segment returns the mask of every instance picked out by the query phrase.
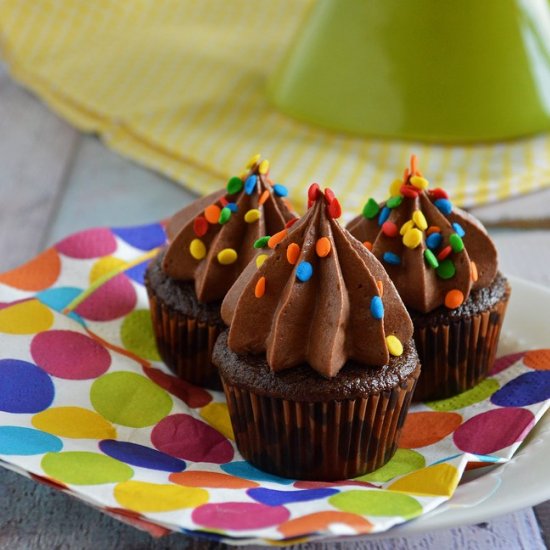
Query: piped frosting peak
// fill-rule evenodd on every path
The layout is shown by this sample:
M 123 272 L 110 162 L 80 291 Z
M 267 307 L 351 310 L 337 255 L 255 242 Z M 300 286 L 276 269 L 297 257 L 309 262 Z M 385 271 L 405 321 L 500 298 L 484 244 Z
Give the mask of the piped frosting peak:
M 447 192 L 440 188 L 430 189 L 429 183 L 418 169 L 416 158 L 413 154 L 410 167 L 405 170 L 403 179 L 397 179 L 389 186 L 390 198 L 380 204 L 370 197 L 365 204 L 362 214 L 352 220 L 346 228 L 383 263 L 406 305 L 415 310 L 426 313 L 441 306 L 456 310 L 468 298 L 471 290 L 487 286 L 493 281 L 497 270 L 497 254 L 495 246 L 480 223 L 469 214 L 453 205 Z
M 364 246 L 350 235 L 337 221 L 341 213 L 340 204 L 329 188 L 322 192 L 316 183 L 308 191 L 308 211 L 301 219 L 279 233 L 258 243 L 269 248 L 260 260 L 248 266 L 228 293 L 222 305 L 222 318 L 230 326 L 228 345 L 236 353 L 264 354 L 272 371 L 278 371 L 306 363 L 326 378 L 334 377 L 349 359 L 367 366 L 382 366 L 387 364 L 391 355 L 401 355 L 404 346 L 412 337 L 413 327 L 405 307 L 381 264 Z
M 269 161 L 261 159 L 260 155 L 256 155 L 249 160 L 244 174 L 230 178 L 225 188 L 194 202 L 174 215 L 167 226 L 168 244 L 162 266 L 165 273 L 174 279 L 184 281 L 194 280 L 197 297 L 202 303 L 221 300 L 242 271 L 257 253 L 252 244 L 265 234 L 273 235 L 283 229 L 285 225 L 296 217 L 286 198 L 288 191 L 283 185 L 273 182 L 269 176 Z

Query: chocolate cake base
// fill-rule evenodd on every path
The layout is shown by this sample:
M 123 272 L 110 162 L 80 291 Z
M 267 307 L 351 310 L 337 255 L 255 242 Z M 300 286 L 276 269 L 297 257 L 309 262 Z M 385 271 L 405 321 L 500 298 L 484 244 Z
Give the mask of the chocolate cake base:
M 420 401 L 444 399 L 471 389 L 485 378 L 494 362 L 501 328 L 511 291 L 509 284 L 503 275 L 498 273 L 492 284 L 485 288 L 472 291 L 469 297 L 459 308 L 452 310 L 441 307 L 427 314 L 409 311 L 415 328 L 414 339 L 422 367 L 422 371 L 412 401 Z
M 417 353 L 412 342 L 406 345 L 402 357 L 394 358 L 385 367 L 373 368 L 350 362 L 332 379 L 323 378 L 307 365 L 297 367 L 276 373 L 272 372 L 264 358 L 257 356 L 243 356 L 235 354 L 227 347 L 227 330 L 219 336 L 214 349 L 213 360 L 218 367 L 223 383 L 232 424 L 238 449 L 244 458 L 260 469 L 287 478 L 309 480 L 337 480 L 353 478 L 378 469 L 388 461 L 396 451 L 399 438 L 420 371 Z
M 211 363 L 212 351 L 218 335 L 225 327 L 220 315 L 220 302 L 204 304 L 197 300 L 193 282 L 180 282 L 167 277 L 161 268 L 162 254 L 152 260 L 146 272 L 145 281 L 149 299 L 154 332 L 159 353 L 164 362 L 176 375 L 193 384 L 215 390 L 222 390 L 221 381 L 216 367 Z

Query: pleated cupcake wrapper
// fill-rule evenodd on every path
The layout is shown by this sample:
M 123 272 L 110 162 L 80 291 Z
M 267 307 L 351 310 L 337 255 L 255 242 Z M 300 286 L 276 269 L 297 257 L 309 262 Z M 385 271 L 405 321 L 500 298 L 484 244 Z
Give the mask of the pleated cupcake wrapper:
M 435 326 L 415 327 L 414 338 L 422 368 L 422 372 L 415 390 L 414 402 L 432 399 L 444 399 L 471 389 L 487 376 L 495 360 L 498 342 L 510 294 L 509 289 L 504 298 L 489 310 L 480 314 L 446 324 Z
M 177 376 L 195 385 L 215 390 L 221 390 L 222 386 L 218 371 L 211 361 L 213 347 L 221 330 L 219 326 L 202 322 L 192 317 L 184 315 L 165 305 L 155 294 L 149 286 L 147 289 L 158 351 L 164 362 Z
M 242 456 L 258 468 L 284 477 L 307 480 L 338 480 L 356 477 L 377 469 L 387 462 L 395 452 L 419 373 L 419 367 L 412 376 L 394 389 L 364 398 L 340 401 L 318 402 L 301 402 L 259 395 L 225 382 L 224 387 L 237 445 Z

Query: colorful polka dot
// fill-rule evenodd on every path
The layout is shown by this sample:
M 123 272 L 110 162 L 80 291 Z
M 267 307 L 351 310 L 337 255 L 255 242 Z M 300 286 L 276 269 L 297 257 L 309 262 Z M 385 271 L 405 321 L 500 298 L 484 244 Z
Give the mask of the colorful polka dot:
M 550 370 L 550 349 L 541 349 L 539 350 L 535 350 L 529 351 L 525 353 L 524 360 L 524 365 L 535 370 Z
M 405 448 L 419 448 L 434 444 L 443 439 L 457 429 L 462 422 L 462 416 L 453 412 L 415 412 L 413 413 L 408 413 L 399 442 L 400 447 Z
M 35 258 L 29 262 L 13 270 L 0 274 L 0 283 L 25 291 L 39 291 L 47 288 L 54 284 L 58 278 L 61 270 L 61 262 L 58 254 L 55 248 L 50 248 L 40 254 Z
M 457 468 L 450 464 L 445 463 L 441 463 L 411 473 L 397 480 L 388 487 L 389 490 L 430 497 L 437 496 L 443 496 L 448 497 L 452 496 L 460 478 Z
M 499 384 L 494 378 L 489 378 L 484 380 L 473 388 L 455 396 L 442 400 L 430 402 L 426 402 L 425 405 L 436 411 L 452 411 L 462 409 L 483 401 L 489 397 L 500 388 Z
M 352 490 L 342 492 L 329 498 L 329 503 L 338 509 L 346 512 L 372 516 L 376 517 L 383 516 L 399 516 L 407 519 L 411 519 L 421 514 L 422 508 L 419 502 L 411 496 L 394 492 L 382 490 Z
M 44 432 L 30 428 L 15 426 L 0 426 L 0 454 L 7 455 L 14 455 L 27 456 L 41 454 L 51 452 L 59 452 L 63 447 L 63 443 L 59 438 Z
M 234 440 L 234 434 L 228 410 L 227 404 L 223 402 L 212 402 L 201 409 L 200 416 L 211 426 L 226 437 Z
M 172 474 L 169 478 L 171 482 L 184 486 L 191 487 L 202 487 L 226 489 L 245 489 L 258 487 L 258 483 L 223 473 L 207 471 L 200 471 L 195 470 Z
M 90 271 L 89 278 L 89 283 L 92 284 L 102 277 L 112 273 L 122 272 L 126 264 L 124 260 L 111 256 L 105 256 L 95 262 Z
M 85 408 L 73 406 L 62 406 L 60 407 L 53 407 L 43 411 L 33 416 L 32 421 L 33 426 L 41 430 L 61 437 L 77 439 L 95 439 L 116 438 L 116 431 L 112 424 L 95 412 Z
M 64 239 L 56 244 L 56 250 L 68 257 L 79 259 L 88 259 L 95 258 L 112 254 L 116 250 L 117 246 L 116 240 L 111 230 L 104 228 L 92 228 L 74 234 Z
M 112 228 L 113 233 L 128 244 L 140 250 L 149 251 L 164 244 L 166 240 L 166 236 L 162 225 L 158 223 L 129 227 L 122 227 Z
M 328 531 L 332 524 L 346 525 L 352 529 L 358 534 L 367 533 L 372 530 L 372 524 L 367 520 L 356 514 L 334 511 L 323 511 L 304 515 L 288 521 L 280 525 L 277 529 L 287 538 L 294 538 L 300 536 L 324 532 Z
M 519 352 L 500 357 L 496 360 L 492 368 L 489 372 L 490 375 L 493 376 L 504 370 L 508 368 L 522 359 L 526 354 L 526 352 Z
M 0 310 L 0 333 L 17 335 L 32 334 L 49 329 L 52 325 L 54 321 L 54 315 L 49 309 L 37 300 L 30 300 L 20 302 L 6 307 Z
M 83 289 L 74 287 L 59 287 L 45 290 L 36 295 L 36 298 L 43 304 L 56 311 L 61 312 L 67 307 L 67 305 L 83 292 Z
M 491 402 L 497 406 L 506 407 L 524 407 L 550 399 L 550 371 L 539 370 L 525 373 L 510 381 L 498 391 L 492 395 Z
M 336 489 L 326 488 L 286 491 L 277 490 L 260 487 L 248 490 L 246 494 L 258 502 L 271 506 L 276 506 L 300 502 L 304 502 L 326 498 L 339 492 Z
M 141 310 L 135 310 L 125 317 L 120 328 L 120 334 L 123 345 L 128 350 L 142 358 L 154 361 L 160 361 L 160 357 L 157 350 L 155 337 L 151 319 L 151 315 L 149 311 L 140 309 Z
M 233 461 L 222 465 L 221 464 L 221 469 L 225 472 L 233 475 L 251 480 L 260 481 L 265 481 L 285 485 L 292 484 L 293 481 L 289 479 L 280 477 L 263 471 L 256 468 L 246 461 Z
M 425 460 L 424 456 L 414 450 L 406 449 L 397 449 L 396 453 L 384 466 L 373 472 L 356 478 L 356 480 L 371 482 L 385 482 L 397 477 L 419 469 L 425 467 Z
M 99 442 L 99 447 L 102 452 L 113 458 L 130 465 L 159 471 L 170 472 L 180 472 L 184 470 L 186 466 L 185 462 L 181 460 L 146 446 L 124 441 L 119 441 L 112 439 L 107 439 Z

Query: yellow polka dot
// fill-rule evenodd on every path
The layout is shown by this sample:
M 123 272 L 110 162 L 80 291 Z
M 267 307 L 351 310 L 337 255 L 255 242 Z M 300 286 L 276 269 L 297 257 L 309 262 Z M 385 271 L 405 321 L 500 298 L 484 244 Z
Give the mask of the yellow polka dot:
M 266 254 L 262 254 L 258 255 L 255 261 L 256 261 L 256 265 L 258 269 L 260 268 L 268 257 L 268 255 Z
M 413 212 L 412 219 L 416 225 L 421 231 L 425 231 L 426 230 L 428 226 L 427 221 L 424 215 L 420 210 L 417 210 Z
M 403 345 L 397 337 L 393 335 L 386 336 L 386 341 L 389 353 L 393 356 L 401 356 L 403 352 Z
M 403 244 L 409 248 L 414 249 L 418 247 L 422 241 L 422 232 L 416 228 L 412 228 L 407 231 L 403 237 Z
M 206 420 L 211 426 L 228 438 L 234 440 L 234 435 L 227 406 L 225 403 L 214 402 L 207 405 L 200 410 L 200 416 Z
M 411 184 L 419 189 L 424 190 L 428 188 L 429 184 L 428 180 L 422 177 L 418 176 L 414 176 L 410 178 L 410 182 Z
M 138 512 L 159 512 L 170 511 L 185 508 L 193 508 L 206 503 L 209 496 L 206 490 L 199 488 L 193 488 L 170 484 L 159 484 L 137 481 L 126 481 L 116 485 L 114 489 L 114 494 L 115 498 L 119 504 L 128 509 Z
M 199 260 L 203 259 L 206 255 L 206 248 L 203 242 L 199 239 L 193 239 L 191 242 L 189 247 L 190 253 L 194 259 Z
M 48 433 L 63 437 L 79 439 L 111 439 L 116 438 L 116 430 L 112 425 L 100 415 L 93 411 L 78 407 L 54 407 L 34 415 L 32 419 L 32 425 L 36 428 Z
M 411 220 L 409 220 L 402 225 L 400 229 L 400 233 L 401 235 L 405 235 L 407 231 L 411 230 L 410 229 L 414 228 L 414 222 Z
M 232 264 L 236 261 L 238 256 L 236 250 L 229 248 L 227 248 L 220 251 L 217 255 L 218 262 L 223 265 L 228 265 Z
M 389 192 L 391 197 L 400 195 L 400 190 L 403 183 L 401 179 L 396 179 L 390 184 Z
M 107 256 L 102 258 L 93 264 L 89 276 L 89 280 L 90 284 L 94 283 L 96 280 L 105 275 L 116 270 L 118 271 L 123 269 L 126 264 L 124 260 L 111 256 Z
M 459 480 L 458 470 L 450 464 L 442 463 L 418 470 L 399 479 L 388 487 L 389 490 L 427 496 L 445 496 L 450 497 L 454 492 Z
M 0 310 L 0 332 L 10 334 L 33 334 L 47 330 L 51 327 L 54 321 L 54 315 L 48 308 L 37 300 L 24 301 Z
M 244 217 L 245 222 L 248 223 L 253 223 L 257 221 L 260 217 L 260 211 L 257 209 L 252 209 L 247 211 Z

